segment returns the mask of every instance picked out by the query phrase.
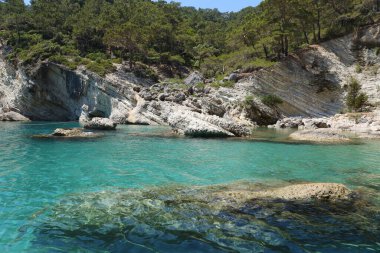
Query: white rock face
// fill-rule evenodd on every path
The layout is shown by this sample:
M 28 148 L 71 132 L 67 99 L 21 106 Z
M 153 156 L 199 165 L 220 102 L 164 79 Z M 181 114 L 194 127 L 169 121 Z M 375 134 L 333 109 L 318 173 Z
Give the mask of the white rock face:
M 345 90 L 345 86 L 350 78 L 354 77 L 361 83 L 363 90 L 369 97 L 369 102 L 376 106 L 380 104 L 380 57 L 376 56 L 376 51 L 372 45 L 371 49 L 365 47 L 366 43 L 380 46 L 380 25 L 378 24 L 369 28 L 365 28 L 360 32 L 320 44 L 311 46 L 292 55 L 273 67 L 268 69 L 264 69 L 255 73 L 249 78 L 240 81 L 236 86 L 240 86 L 254 94 L 275 94 L 285 102 L 279 106 L 279 110 L 284 116 L 289 117 L 301 116 L 304 117 L 329 117 L 341 112 L 344 108 Z M 357 73 L 357 64 L 361 64 L 362 72 Z
M 0 121 L 30 121 L 29 119 L 20 114 L 16 112 L 10 111 L 12 112 L 1 112 L 0 110 Z

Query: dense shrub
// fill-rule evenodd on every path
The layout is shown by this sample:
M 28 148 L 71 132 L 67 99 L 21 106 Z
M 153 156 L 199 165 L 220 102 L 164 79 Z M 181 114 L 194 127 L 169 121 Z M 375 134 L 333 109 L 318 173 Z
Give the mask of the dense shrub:
M 115 66 L 113 65 L 111 61 L 107 60 L 99 60 L 97 61 L 93 61 L 86 65 L 87 69 L 101 76 L 105 76 L 106 74 L 111 73 L 116 70 Z
M 243 102 L 243 105 L 246 107 L 248 107 L 252 105 L 254 101 L 254 97 L 251 95 L 247 95 L 249 96 L 246 96 Z
M 283 103 L 283 100 L 279 97 L 275 95 L 266 95 L 261 98 L 262 103 L 270 107 L 274 107 L 278 105 Z
M 358 73 L 362 73 L 362 67 L 358 64 L 356 64 L 355 67 L 355 72 Z
M 354 78 L 351 78 L 348 83 L 347 87 L 347 91 L 346 104 L 349 110 L 354 112 L 362 110 L 364 106 L 368 101 L 368 97 L 365 93 L 361 92 L 361 86 L 359 82 L 359 81 Z

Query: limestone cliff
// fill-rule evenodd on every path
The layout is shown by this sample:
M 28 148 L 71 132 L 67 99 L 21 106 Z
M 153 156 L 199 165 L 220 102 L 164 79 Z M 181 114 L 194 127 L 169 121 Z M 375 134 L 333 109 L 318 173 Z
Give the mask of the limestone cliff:
M 274 94 L 281 98 L 284 102 L 279 108 L 280 112 L 285 116 L 307 116 L 311 117 L 330 116 L 340 112 L 344 109 L 345 86 L 350 76 L 358 79 L 363 87 L 363 91 L 369 96 L 369 102 L 376 106 L 380 103 L 380 57 L 379 53 L 380 41 L 380 24 L 360 29 L 356 32 L 341 38 L 329 41 L 318 45 L 314 45 L 299 51 L 291 55 L 274 67 L 258 71 L 249 78 L 240 82 L 238 85 L 256 95 Z

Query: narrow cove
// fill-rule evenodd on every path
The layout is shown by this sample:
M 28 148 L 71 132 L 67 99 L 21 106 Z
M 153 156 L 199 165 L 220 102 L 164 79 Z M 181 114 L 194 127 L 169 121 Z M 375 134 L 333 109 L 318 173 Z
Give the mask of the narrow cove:
M 30 138 L 36 134 L 47 134 L 59 127 L 76 127 L 77 123 L 34 122 L 30 123 L 4 123 L 0 126 L 2 135 L 0 140 L 1 206 L 1 247 L 7 252 L 130 252 L 238 252 L 307 252 L 373 252 L 379 250 L 379 179 L 380 173 L 378 152 L 380 145 L 379 141 L 363 141 L 354 144 L 334 145 L 317 145 L 281 142 L 286 133 L 269 130 L 258 133 L 260 140 L 240 139 L 203 139 L 165 136 L 169 130 L 165 127 L 121 126 L 114 132 L 107 132 L 103 138 L 91 140 L 55 140 Z M 304 182 L 321 182 L 342 183 L 359 194 L 354 202 L 340 202 L 332 204 L 318 201 L 307 202 L 255 199 L 236 204 L 232 199 L 214 198 L 214 193 L 229 190 L 256 190 Z

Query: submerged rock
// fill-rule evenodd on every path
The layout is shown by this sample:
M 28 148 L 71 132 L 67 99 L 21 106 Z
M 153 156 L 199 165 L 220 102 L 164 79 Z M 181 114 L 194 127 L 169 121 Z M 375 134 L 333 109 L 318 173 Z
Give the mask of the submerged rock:
M 117 124 L 113 121 L 112 120 L 107 118 L 103 118 L 95 117 L 96 118 L 92 118 L 91 120 L 84 123 L 84 127 L 85 129 L 104 130 L 115 130 L 117 126 Z
M 122 190 L 72 195 L 65 198 L 45 215 L 45 211 L 33 224 L 34 246 L 41 248 L 48 248 L 58 244 L 63 251 L 101 251 L 118 252 L 122 251 L 151 252 L 197 252 L 197 248 L 204 252 L 269 252 L 274 250 L 282 252 L 313 252 L 317 249 L 321 252 L 349 252 L 353 249 L 358 252 L 369 247 L 376 250 L 380 249 L 376 239 L 380 229 L 380 216 L 368 210 L 368 204 L 363 205 L 351 198 L 350 191 L 342 185 L 332 184 L 299 184 L 274 189 L 260 184 L 240 184 L 205 187 L 167 187 L 139 190 Z M 254 194 L 260 193 L 262 198 L 234 198 L 229 192 L 250 192 Z M 329 199 L 325 196 L 331 196 L 338 201 L 317 201 Z
M 300 200 L 304 201 L 315 200 L 326 200 L 330 201 L 345 200 L 352 198 L 352 192 L 345 186 L 341 184 L 327 183 L 306 183 L 304 184 L 299 184 L 293 185 L 272 189 L 267 190 L 251 191 L 230 191 L 219 193 L 219 196 L 224 198 L 232 198 L 236 200 L 242 201 L 246 201 L 250 199 L 267 199 L 294 200 Z
M 94 138 L 101 137 L 102 135 L 97 133 L 89 132 L 85 132 L 83 129 L 79 128 L 57 128 L 52 134 L 46 135 L 36 135 L 32 137 L 39 138 Z
M 0 110 L 0 121 L 29 121 L 31 120 L 24 116 L 19 113 L 13 111 L 7 112 L 1 112 Z
M 345 135 L 342 131 L 339 131 L 331 129 L 317 129 L 313 130 L 304 130 L 295 132 L 290 135 L 289 138 L 293 140 L 302 141 L 314 142 L 321 143 L 344 143 L 351 142 L 351 139 Z

